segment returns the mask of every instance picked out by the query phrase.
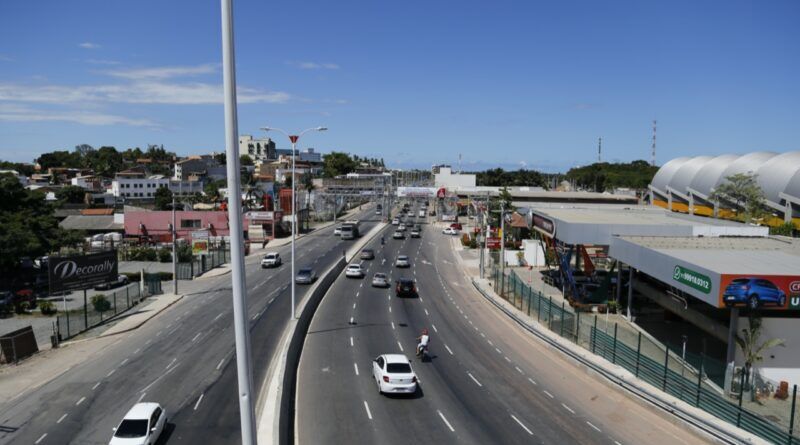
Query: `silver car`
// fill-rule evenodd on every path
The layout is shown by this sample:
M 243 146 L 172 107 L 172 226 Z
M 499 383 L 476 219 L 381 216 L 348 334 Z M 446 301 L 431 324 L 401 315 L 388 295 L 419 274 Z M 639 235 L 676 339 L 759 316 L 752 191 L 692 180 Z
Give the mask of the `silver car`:
M 396 260 L 395 262 L 395 266 L 401 268 L 405 268 L 410 267 L 410 262 L 408 256 L 404 255 L 399 255 Z
M 389 283 L 387 275 L 383 273 L 376 273 L 373 277 L 371 283 L 373 287 L 389 287 Z
M 317 277 L 315 271 L 311 268 L 306 267 L 300 269 L 297 274 L 294 281 L 298 284 L 310 284 L 314 282 Z

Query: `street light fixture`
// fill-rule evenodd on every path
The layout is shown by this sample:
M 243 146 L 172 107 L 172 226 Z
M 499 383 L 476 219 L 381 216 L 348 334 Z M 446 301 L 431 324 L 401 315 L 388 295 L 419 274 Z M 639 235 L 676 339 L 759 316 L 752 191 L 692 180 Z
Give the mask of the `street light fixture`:
M 274 131 L 282 134 L 288 137 L 292 145 L 292 181 L 291 212 L 292 216 L 291 235 L 291 320 L 295 319 L 295 257 L 295 246 L 297 219 L 295 206 L 296 202 L 295 194 L 296 184 L 295 161 L 297 154 L 296 149 L 296 145 L 299 139 L 306 133 L 312 131 L 326 131 L 327 127 L 320 126 L 304 130 L 297 135 L 291 135 L 285 131 L 277 128 L 269 127 L 262 127 L 261 129 L 266 132 Z

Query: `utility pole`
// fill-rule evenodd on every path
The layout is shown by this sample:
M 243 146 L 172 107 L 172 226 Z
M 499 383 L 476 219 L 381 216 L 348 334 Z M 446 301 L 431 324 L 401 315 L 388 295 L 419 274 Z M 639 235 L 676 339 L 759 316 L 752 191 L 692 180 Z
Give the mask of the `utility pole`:
M 505 212 L 504 201 L 501 199 L 500 205 L 501 203 L 500 221 L 501 227 L 500 231 L 501 235 L 500 237 L 501 247 L 501 268 L 503 275 L 505 268 L 505 232 L 504 228 L 505 224 Z
M 244 250 L 243 227 L 240 192 L 240 161 L 238 153 L 238 128 L 236 90 L 232 0 L 221 0 L 221 17 L 225 132 L 227 167 L 227 182 L 229 193 L 228 213 L 230 232 L 230 241 L 232 269 L 231 275 L 236 358 L 239 407 L 240 413 L 241 441 L 242 445 L 255 445 L 257 441 L 255 424 L 252 370 L 250 360 L 250 343 L 246 296 L 246 280 L 244 264 Z
M 177 265 L 177 240 L 176 211 L 176 206 L 175 197 L 173 193 L 172 198 L 172 222 L 171 226 L 172 236 L 172 256 L 173 288 L 173 294 L 178 295 Z
M 651 154 L 651 166 L 655 166 L 656 164 L 656 129 L 657 121 L 653 119 L 653 123 Z

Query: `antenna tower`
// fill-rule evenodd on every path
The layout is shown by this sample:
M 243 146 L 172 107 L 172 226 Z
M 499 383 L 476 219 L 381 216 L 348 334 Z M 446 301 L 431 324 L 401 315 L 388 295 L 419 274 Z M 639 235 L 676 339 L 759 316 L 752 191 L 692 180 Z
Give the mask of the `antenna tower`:
M 602 142 L 602 137 L 601 137 L 599 138 L 598 139 L 598 163 L 602 162 L 601 160 Z
M 651 166 L 655 166 L 656 164 L 656 129 L 657 121 L 653 119 L 652 145 L 651 148 Z

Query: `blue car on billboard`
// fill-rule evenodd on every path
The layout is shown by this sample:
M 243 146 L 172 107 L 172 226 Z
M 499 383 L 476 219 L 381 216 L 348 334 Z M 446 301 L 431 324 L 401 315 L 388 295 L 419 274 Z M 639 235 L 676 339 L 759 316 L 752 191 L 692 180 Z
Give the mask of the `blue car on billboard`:
M 742 304 L 746 304 L 750 309 L 756 309 L 762 306 L 771 305 L 785 308 L 786 296 L 783 291 L 770 281 L 762 278 L 749 277 L 747 278 L 736 278 L 727 286 L 723 294 L 723 300 L 726 306 L 733 306 Z

